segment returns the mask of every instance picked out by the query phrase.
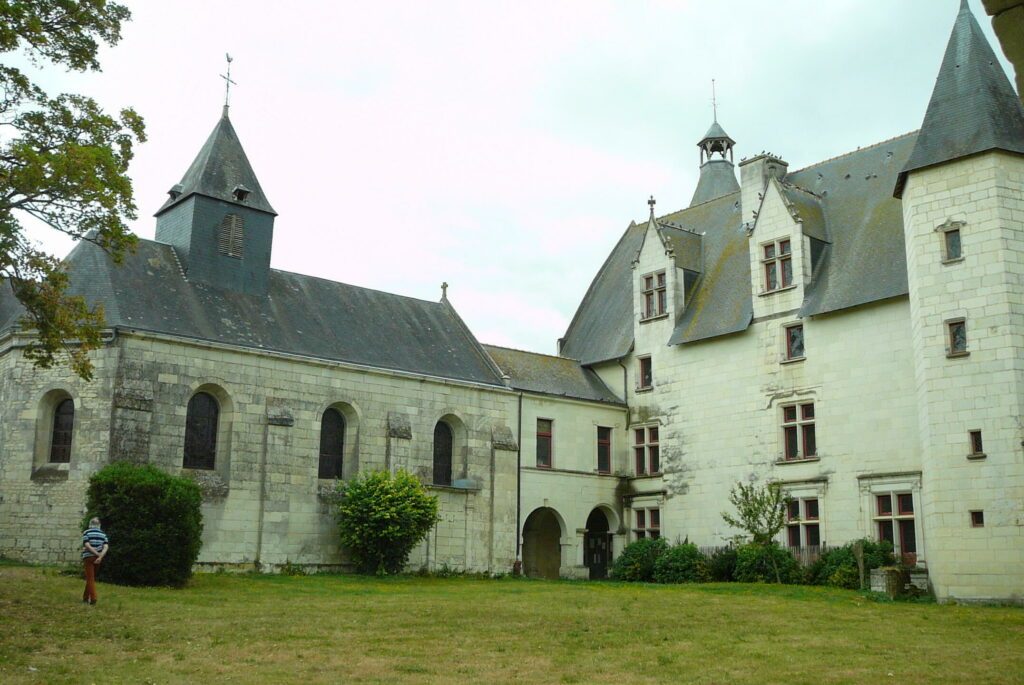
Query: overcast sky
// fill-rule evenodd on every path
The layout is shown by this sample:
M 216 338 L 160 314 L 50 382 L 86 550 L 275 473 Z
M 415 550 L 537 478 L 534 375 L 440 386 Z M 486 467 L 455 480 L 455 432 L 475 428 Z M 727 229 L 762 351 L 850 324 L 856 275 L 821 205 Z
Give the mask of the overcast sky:
M 109 109 L 132 105 L 145 118 L 149 137 L 130 168 L 141 218 L 132 225 L 139 237 L 153 238 L 156 211 L 185 171 L 219 117 L 224 98 L 224 52 L 234 56 L 230 115 L 264 190 L 277 212 L 272 267 L 437 301 L 442 280 L 450 283 L 449 298 L 481 342 L 552 353 L 590 282 L 631 219 L 643 219 L 652 193 L 662 214 L 687 206 L 698 176 L 697 142 L 712 121 L 711 78 L 717 79 L 720 123 L 737 142 L 736 159 L 770 149 L 794 169 L 919 128 L 960 0 L 761 0 L 425 2 L 142 0 L 127 3 L 135 14 L 118 46 L 102 51 L 103 74 L 81 75 L 49 70 L 42 76 L 47 88 L 91 94 Z M 43 231 L 33 234 L 59 255 L 71 246 Z M 1001 56 L 980 0 L 969 4 Z

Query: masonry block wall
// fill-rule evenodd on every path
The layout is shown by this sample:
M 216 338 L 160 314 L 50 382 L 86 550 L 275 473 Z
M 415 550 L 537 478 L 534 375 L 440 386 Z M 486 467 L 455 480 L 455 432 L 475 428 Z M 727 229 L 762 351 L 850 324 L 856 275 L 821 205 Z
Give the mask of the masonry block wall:
M 97 353 L 97 375 L 92 384 L 74 383 L 65 389 L 76 401 L 75 446 L 65 481 L 53 483 L 33 479 L 32 458 L 40 399 L 65 372 L 32 370 L 14 349 L 2 355 L 3 439 L 0 443 L 1 525 L 5 526 L 1 553 L 32 561 L 74 561 L 88 475 L 114 458 L 128 458 L 194 477 L 204 489 L 204 537 L 200 564 L 272 568 L 288 562 L 314 566 L 343 565 L 329 498 L 334 481 L 318 479 L 320 423 L 325 408 L 342 405 L 347 419 L 345 476 L 371 469 L 408 468 L 429 482 L 434 425 L 442 418 L 457 424 L 454 474 L 474 483 L 469 489 L 430 486 L 441 498 L 441 519 L 428 543 L 411 563 L 499 572 L 509 571 L 514 560 L 515 508 L 507 496 L 494 497 L 493 487 L 514 488 L 516 467 L 513 451 L 492 449 L 493 426 L 505 426 L 516 410 L 515 395 L 498 388 L 374 371 L 202 344 L 186 344 L 166 337 L 126 334 Z M 199 390 L 213 394 L 220 406 L 216 467 L 212 470 L 182 469 L 186 409 L 190 397 Z M 409 439 L 389 457 L 389 413 L 407 417 Z

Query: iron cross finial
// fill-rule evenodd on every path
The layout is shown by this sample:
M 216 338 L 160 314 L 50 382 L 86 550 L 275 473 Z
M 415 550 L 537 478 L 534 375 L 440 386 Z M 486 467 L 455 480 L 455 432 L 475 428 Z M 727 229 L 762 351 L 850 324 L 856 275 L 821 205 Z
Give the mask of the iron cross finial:
M 650 210 L 650 214 L 653 219 L 654 216 L 656 200 L 652 194 L 649 198 L 648 203 Z
M 225 54 L 227 65 L 226 73 L 219 76 L 225 80 L 225 108 L 229 106 L 230 88 L 231 85 L 239 85 L 231 79 L 230 72 L 233 59 L 230 54 Z

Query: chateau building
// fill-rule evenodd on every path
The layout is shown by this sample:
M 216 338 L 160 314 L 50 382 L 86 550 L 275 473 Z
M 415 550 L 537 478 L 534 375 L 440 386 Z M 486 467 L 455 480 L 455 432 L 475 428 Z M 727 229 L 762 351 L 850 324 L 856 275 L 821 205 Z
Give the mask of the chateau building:
M 597 274 L 553 356 L 479 344 L 447 300 L 427 302 L 269 268 L 275 217 L 226 112 L 157 215 L 156 236 L 115 267 L 103 251 L 84 241 L 66 258 L 73 290 L 105 308 L 108 330 L 88 384 L 60 369 L 36 370 L 21 356 L 29 335 L 19 327 L 21 310 L 7 287 L 0 294 L 0 554 L 38 561 L 70 561 L 89 475 L 113 459 L 147 462 L 195 478 L 204 490 L 202 566 L 274 568 L 287 562 L 325 568 L 343 567 L 329 497 L 335 479 L 374 469 L 410 469 L 441 498 L 441 519 L 410 565 L 505 572 L 519 559 L 530 576 L 601 578 L 625 543 L 650 535 L 719 546 L 735 534 L 720 517 L 735 482 L 779 482 L 791 498 L 782 545 L 809 550 L 864 537 L 891 540 L 904 561 L 926 567 L 939 599 L 1021 601 L 1024 586 L 1024 108 L 965 2 L 959 11 L 921 129 L 794 171 L 780 155 L 762 154 L 734 162 L 736 143 L 716 120 L 698 144 L 701 176 L 687 208 L 661 215 L 652 197 L 647 219 L 630 224 Z

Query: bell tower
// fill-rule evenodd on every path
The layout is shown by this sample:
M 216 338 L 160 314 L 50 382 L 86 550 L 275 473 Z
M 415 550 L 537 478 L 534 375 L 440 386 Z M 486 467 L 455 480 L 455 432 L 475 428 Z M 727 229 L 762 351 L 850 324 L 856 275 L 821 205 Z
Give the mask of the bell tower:
M 229 107 L 225 105 L 220 119 L 181 180 L 168 191 L 168 198 L 157 213 L 156 240 L 173 246 L 189 281 L 251 295 L 263 295 L 267 293 L 274 222 L 276 213 L 268 201 L 242 147 L 229 117 Z

